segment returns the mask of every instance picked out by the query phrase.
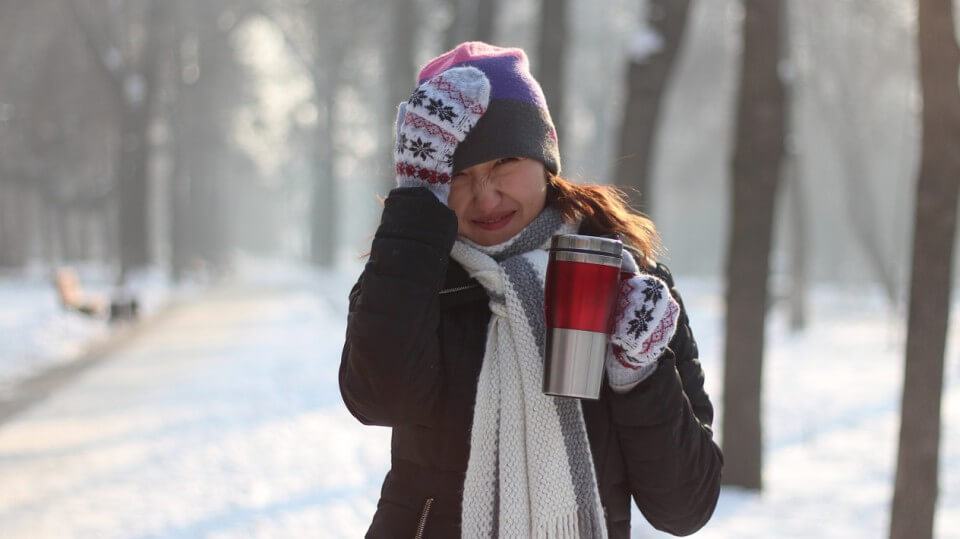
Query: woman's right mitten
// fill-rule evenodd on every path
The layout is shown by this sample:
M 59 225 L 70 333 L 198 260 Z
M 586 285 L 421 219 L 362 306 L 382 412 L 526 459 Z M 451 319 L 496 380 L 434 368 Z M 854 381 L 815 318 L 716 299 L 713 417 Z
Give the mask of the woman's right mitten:
M 424 82 L 398 110 L 395 159 L 397 187 L 426 186 L 445 205 L 449 195 L 452 172 L 454 151 L 486 111 L 490 96 L 490 82 L 484 73 L 477 68 L 469 66 L 449 69 Z

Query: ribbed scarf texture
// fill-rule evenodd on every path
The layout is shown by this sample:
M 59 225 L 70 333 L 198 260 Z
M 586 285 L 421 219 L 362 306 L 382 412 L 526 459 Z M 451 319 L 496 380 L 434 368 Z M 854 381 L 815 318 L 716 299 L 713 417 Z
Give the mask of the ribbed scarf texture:
M 520 537 L 549 538 L 607 538 L 607 533 L 580 401 L 544 395 L 541 390 L 546 330 L 544 308 L 544 285 L 550 240 L 554 234 L 576 233 L 578 224 L 565 222 L 558 210 L 548 207 L 526 228 L 507 242 L 486 248 L 460 237 L 450 253 L 489 293 L 491 313 L 483 362 L 479 377 L 462 507 L 462 534 L 464 538 Z

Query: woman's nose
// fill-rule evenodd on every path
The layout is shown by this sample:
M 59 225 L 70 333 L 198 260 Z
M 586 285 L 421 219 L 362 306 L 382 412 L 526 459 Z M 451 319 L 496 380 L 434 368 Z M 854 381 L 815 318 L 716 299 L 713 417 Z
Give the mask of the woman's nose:
M 501 195 L 498 183 L 491 178 L 486 178 L 475 183 L 474 203 L 478 209 L 485 212 L 494 210 L 499 205 L 500 201 Z

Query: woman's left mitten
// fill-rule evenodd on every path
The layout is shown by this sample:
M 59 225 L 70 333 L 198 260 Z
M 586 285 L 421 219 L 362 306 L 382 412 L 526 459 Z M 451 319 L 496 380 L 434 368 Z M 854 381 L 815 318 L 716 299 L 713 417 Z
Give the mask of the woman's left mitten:
M 425 186 L 436 195 L 441 202 L 447 203 L 452 175 L 454 151 L 486 111 L 490 95 L 490 82 L 484 73 L 475 67 L 467 66 L 446 70 L 423 83 L 399 109 L 397 121 L 397 140 L 395 156 L 397 187 Z
M 636 273 L 621 279 L 618 305 L 613 332 L 611 336 L 612 352 L 607 358 L 606 369 L 610 385 L 617 393 L 626 393 L 650 375 L 656 369 L 657 361 L 667 347 L 675 332 L 680 309 L 663 280 L 651 275 Z

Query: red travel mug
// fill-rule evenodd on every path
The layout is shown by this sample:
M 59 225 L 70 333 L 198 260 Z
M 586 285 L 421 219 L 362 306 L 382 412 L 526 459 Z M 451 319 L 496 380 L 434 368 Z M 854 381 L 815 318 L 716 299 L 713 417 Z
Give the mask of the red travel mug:
M 605 359 L 609 346 L 609 335 L 618 295 L 622 250 L 622 242 L 618 239 L 569 234 L 553 236 L 545 283 L 545 310 L 547 331 L 544 363 L 543 392 L 550 395 L 586 399 L 599 399 Z

